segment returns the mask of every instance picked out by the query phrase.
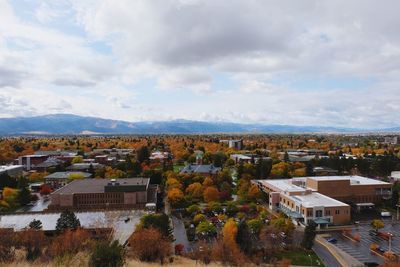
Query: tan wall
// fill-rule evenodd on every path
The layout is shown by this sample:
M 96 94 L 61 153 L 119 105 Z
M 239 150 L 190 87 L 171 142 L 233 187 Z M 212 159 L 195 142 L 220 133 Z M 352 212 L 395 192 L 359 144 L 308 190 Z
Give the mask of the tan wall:
M 62 207 L 72 207 L 74 206 L 74 202 L 73 195 L 69 194 L 60 194 L 59 197 L 60 200 L 59 205 Z
M 347 224 L 350 222 L 351 216 L 350 206 L 345 206 L 341 207 L 326 207 L 325 210 L 325 216 L 332 216 L 333 224 Z M 336 211 L 339 211 L 339 214 L 336 214 Z

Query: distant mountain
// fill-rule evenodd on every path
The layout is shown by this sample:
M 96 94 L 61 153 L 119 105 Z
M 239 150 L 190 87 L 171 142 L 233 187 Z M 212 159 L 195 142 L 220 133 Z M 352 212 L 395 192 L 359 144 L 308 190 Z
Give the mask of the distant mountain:
M 0 135 L 21 134 L 163 134 L 183 134 L 206 133 L 342 133 L 363 132 L 367 131 L 361 129 L 313 126 L 270 125 L 256 124 L 248 124 L 224 122 L 208 122 L 184 120 L 161 121 L 131 122 L 73 115 L 67 114 L 56 114 L 50 115 L 30 117 L 0 118 Z M 395 132 L 400 131 L 400 127 L 389 129 L 383 129 L 380 131 Z M 371 130 L 374 132 L 379 130 Z

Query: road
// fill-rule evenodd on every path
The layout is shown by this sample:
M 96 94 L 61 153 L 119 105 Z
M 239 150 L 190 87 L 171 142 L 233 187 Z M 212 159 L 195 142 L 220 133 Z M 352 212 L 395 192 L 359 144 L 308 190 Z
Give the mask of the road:
M 19 212 L 33 212 L 42 211 L 46 209 L 50 203 L 50 201 L 48 198 L 46 199 L 42 196 L 39 194 L 35 194 L 38 196 L 38 200 L 32 205 L 27 205 L 16 211 Z
M 174 216 L 171 216 L 174 228 L 175 245 L 176 244 L 180 244 L 184 245 L 184 251 L 186 252 L 190 251 L 191 247 L 191 245 L 187 238 L 186 231 L 183 221 Z
M 337 260 L 321 245 L 317 242 L 314 242 L 313 250 L 318 256 L 326 267 L 341 267 L 341 266 Z

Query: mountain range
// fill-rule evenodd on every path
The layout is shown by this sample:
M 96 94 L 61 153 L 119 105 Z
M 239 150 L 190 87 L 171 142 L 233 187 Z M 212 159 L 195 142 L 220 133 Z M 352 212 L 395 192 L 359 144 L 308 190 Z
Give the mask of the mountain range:
M 364 129 L 335 127 L 315 126 L 273 125 L 257 124 L 251 124 L 224 122 L 211 122 L 184 120 L 158 121 L 129 122 L 125 121 L 73 115 L 69 114 L 54 114 L 50 115 L 28 117 L 0 118 L 0 135 L 30 134 L 187 134 L 224 133 L 347 133 L 370 132 L 374 133 L 385 132 L 400 132 L 400 127 L 384 129 Z

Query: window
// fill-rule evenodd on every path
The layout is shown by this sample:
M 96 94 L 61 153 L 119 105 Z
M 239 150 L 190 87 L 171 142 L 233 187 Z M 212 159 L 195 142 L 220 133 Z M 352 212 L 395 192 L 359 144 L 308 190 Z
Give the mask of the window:
M 314 216 L 318 217 L 322 217 L 322 210 L 317 210 L 316 213 L 316 215 Z
M 340 214 L 340 210 L 335 210 L 335 214 L 338 215 Z
M 330 216 L 331 214 L 330 215 L 330 210 L 325 210 L 325 214 L 326 216 Z

